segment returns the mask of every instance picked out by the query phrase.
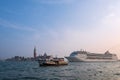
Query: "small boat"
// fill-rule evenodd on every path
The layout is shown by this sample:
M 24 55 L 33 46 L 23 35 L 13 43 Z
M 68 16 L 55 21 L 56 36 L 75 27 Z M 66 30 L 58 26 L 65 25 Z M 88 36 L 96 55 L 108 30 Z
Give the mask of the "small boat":
M 64 65 L 68 65 L 68 62 L 64 61 L 64 58 L 55 58 L 51 59 L 42 59 L 38 60 L 39 66 L 57 66 Z
M 57 66 L 64 65 L 68 65 L 68 62 L 63 59 L 65 58 L 60 58 L 54 57 L 51 55 L 47 55 L 46 53 L 43 55 L 39 56 L 38 62 L 39 64 L 39 66 Z

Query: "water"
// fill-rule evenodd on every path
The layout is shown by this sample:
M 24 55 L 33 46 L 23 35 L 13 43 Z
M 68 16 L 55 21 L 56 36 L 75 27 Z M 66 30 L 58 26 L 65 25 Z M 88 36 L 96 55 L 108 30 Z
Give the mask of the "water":
M 120 80 L 120 62 L 79 62 L 69 63 L 69 65 L 65 66 L 61 66 L 57 67 L 53 66 L 52 68 L 52 66 L 48 67 L 39 67 L 38 63 L 36 62 L 0 62 L 0 80 Z

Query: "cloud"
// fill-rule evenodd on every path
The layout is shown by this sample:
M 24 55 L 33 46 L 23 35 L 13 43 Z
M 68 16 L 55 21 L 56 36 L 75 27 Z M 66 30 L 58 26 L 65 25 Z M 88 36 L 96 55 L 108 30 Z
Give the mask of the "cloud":
M 101 21 L 101 26 L 103 26 L 109 29 L 110 30 L 118 30 L 116 31 L 120 30 L 120 26 L 119 28 L 120 24 L 119 25 L 120 21 L 120 12 L 119 8 L 120 6 L 116 4 L 117 5 L 112 5 L 112 9 L 111 7 L 107 8 L 110 10 L 106 13 L 105 17 L 104 15 Z
M 105 11 L 102 9 L 100 12 L 104 13 L 99 15 L 103 17 L 96 16 L 96 18 L 98 18 L 94 26 L 95 26 L 94 28 L 87 30 L 89 29 L 87 28 L 93 24 L 87 25 L 83 25 L 86 27 L 85 30 L 81 29 L 81 27 L 72 26 L 68 26 L 68 25 L 63 27 L 51 29 L 46 29 L 44 33 L 43 32 L 41 37 L 39 33 L 36 34 L 37 39 L 39 39 L 39 45 L 43 48 L 54 53 L 55 52 L 59 52 L 60 55 L 67 55 L 71 52 L 75 50 L 80 50 L 81 48 L 86 49 L 91 52 L 104 52 L 112 47 L 117 45 L 120 44 L 120 36 L 119 38 L 120 32 L 120 16 L 119 5 L 112 5 L 110 8 L 109 6 L 111 5 L 104 6 L 109 8 L 104 8 L 107 10 Z M 104 12 L 101 11 L 103 10 Z M 80 26 L 82 25 L 77 25 Z M 67 54 L 64 54 L 65 53 Z
M 30 27 L 22 26 L 20 26 L 16 24 L 10 22 L 2 19 L 0 19 L 0 23 L 1 27 L 4 27 L 14 29 L 26 31 L 36 32 L 37 30 Z
M 42 4 L 68 4 L 74 2 L 76 0 L 36 0 L 37 3 L 38 2 Z M 33 0 L 34 2 L 35 2 L 35 0 Z
M 106 7 L 108 7 L 105 14 L 104 13 L 104 17 L 103 15 L 101 19 L 100 18 L 98 25 L 97 23 L 98 29 L 96 32 L 96 33 L 98 36 L 101 41 L 102 42 L 98 42 L 101 43 L 101 46 L 104 46 L 102 47 L 110 50 L 110 51 L 119 55 L 119 59 L 120 57 L 120 53 L 119 48 L 120 50 L 120 44 L 119 46 L 120 42 L 120 35 L 119 37 L 120 33 L 120 8 L 119 10 L 120 6 L 120 1 L 118 2 L 117 2 L 108 6 Z M 117 47 L 114 46 L 118 45 L 117 46 Z
M 16 12 L 10 9 L 4 8 L 0 8 L 0 11 L 3 12 L 16 15 Z

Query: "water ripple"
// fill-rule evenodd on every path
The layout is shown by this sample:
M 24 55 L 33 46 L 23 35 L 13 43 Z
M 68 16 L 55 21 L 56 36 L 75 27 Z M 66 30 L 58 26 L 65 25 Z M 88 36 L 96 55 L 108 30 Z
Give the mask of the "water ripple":
M 68 66 L 48 67 L 39 67 L 38 63 L 36 62 L 0 62 L 0 80 L 120 80 L 120 65 L 119 67 L 120 62 L 108 62 L 110 63 L 102 62 L 92 62 L 94 63 L 90 62 L 91 63 L 87 62 L 81 62 L 69 63 L 69 65 Z

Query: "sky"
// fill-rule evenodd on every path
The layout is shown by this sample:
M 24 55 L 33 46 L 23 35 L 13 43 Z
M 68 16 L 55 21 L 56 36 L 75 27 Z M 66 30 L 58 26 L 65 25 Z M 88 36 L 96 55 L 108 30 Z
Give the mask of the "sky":
M 40 55 L 46 53 L 50 55 L 56 56 L 60 57 L 69 56 L 71 52 L 83 49 L 89 52 L 102 53 L 103 53 L 108 50 L 113 53 L 117 54 L 119 58 L 120 56 L 120 0 L 0 0 L 0 58 L 6 58 L 15 56 L 19 56 L 32 57 L 33 55 L 33 50 L 36 45 L 37 53 L 37 55 Z

